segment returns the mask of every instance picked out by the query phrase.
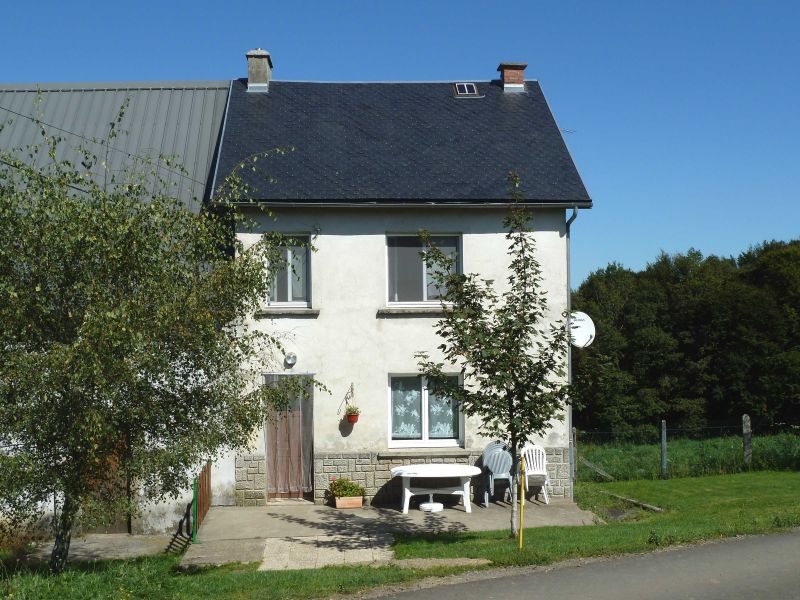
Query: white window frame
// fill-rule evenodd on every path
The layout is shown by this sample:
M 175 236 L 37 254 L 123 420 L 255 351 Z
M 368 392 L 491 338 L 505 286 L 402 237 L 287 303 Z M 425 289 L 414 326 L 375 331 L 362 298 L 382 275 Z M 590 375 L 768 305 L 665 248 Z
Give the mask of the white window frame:
M 428 393 L 427 378 L 419 373 L 390 373 L 387 379 L 388 417 L 387 448 L 431 448 L 464 447 L 465 423 L 464 414 L 460 407 L 458 420 L 459 434 L 458 438 L 452 439 L 428 439 Z M 421 403 L 422 431 L 422 438 L 418 440 L 392 440 L 392 379 L 398 377 L 422 377 L 422 399 Z M 455 373 L 445 373 L 444 376 L 458 376 L 459 385 L 463 385 L 462 375 Z
M 267 298 L 267 306 L 273 307 L 292 308 L 310 308 L 312 305 L 312 253 L 308 245 L 303 249 L 306 253 L 306 293 L 307 299 L 304 301 L 283 301 L 271 300 L 271 291 L 270 289 Z M 281 246 L 287 248 L 287 299 L 292 297 L 291 289 L 292 279 L 291 263 L 292 259 L 292 246 Z M 311 233 L 284 233 L 285 237 L 298 239 L 303 238 L 307 239 L 307 243 L 311 244 Z
M 386 233 L 385 237 L 386 297 L 387 306 L 398 308 L 430 307 L 432 305 L 438 305 L 442 303 L 441 299 L 437 298 L 433 299 L 427 299 L 428 288 L 427 283 L 427 266 L 424 260 L 420 257 L 422 272 L 423 270 L 423 288 L 422 290 L 423 300 L 419 301 L 395 301 L 390 298 L 390 274 L 389 251 L 389 238 L 402 237 L 410 237 L 419 239 L 419 233 Z M 463 234 L 452 232 L 436 232 L 429 235 L 432 237 L 453 237 L 457 238 L 456 263 L 457 273 L 463 273 Z M 420 247 L 421 251 L 427 250 L 428 246 L 424 245 Z M 451 303 L 444 303 L 447 305 Z
M 472 82 L 458 82 L 454 83 L 456 95 L 461 97 L 468 96 L 478 96 L 479 94 L 476 83 Z M 457 86 L 464 86 L 464 90 L 468 90 L 470 85 L 474 91 L 470 92 L 471 91 L 460 92 Z

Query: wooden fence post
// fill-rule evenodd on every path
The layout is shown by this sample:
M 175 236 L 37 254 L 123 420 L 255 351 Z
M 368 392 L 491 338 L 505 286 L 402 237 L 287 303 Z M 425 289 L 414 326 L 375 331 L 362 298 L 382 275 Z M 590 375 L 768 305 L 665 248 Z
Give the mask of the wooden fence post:
M 751 467 L 752 457 L 751 421 L 748 414 L 743 414 L 742 419 L 743 456 L 744 464 L 747 469 Z
M 668 479 L 667 460 L 667 443 L 666 420 L 661 419 L 661 479 L 665 480 Z
M 577 480 L 577 429 L 573 426 L 572 430 L 571 459 L 572 479 L 573 485 Z

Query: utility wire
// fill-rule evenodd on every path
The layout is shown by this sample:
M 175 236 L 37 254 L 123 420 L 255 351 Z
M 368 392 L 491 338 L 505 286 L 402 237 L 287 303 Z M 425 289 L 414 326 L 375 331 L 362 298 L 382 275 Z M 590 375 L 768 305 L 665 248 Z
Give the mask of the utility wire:
M 19 112 L 0 105 L 0 110 L 4 110 L 17 116 L 27 119 L 36 124 L 41 124 L 56 130 L 79 138 L 94 144 L 103 144 L 96 139 L 87 137 L 81 134 L 52 124 L 37 118 Z M 163 169 L 168 172 L 179 176 L 201 185 L 205 185 L 205 182 L 197 180 L 186 174 L 169 168 L 160 164 L 158 168 Z M 115 151 L 126 155 L 132 158 L 136 158 L 145 161 L 150 160 L 150 157 L 134 154 L 110 144 L 106 144 L 108 148 Z
M 0 164 L 2 164 L 15 169 L 20 170 L 23 168 L 21 166 L 8 161 L 0 157 Z M 78 191 L 82 193 L 88 193 L 88 191 L 73 184 L 65 184 L 70 188 L 74 190 Z M 44 179 L 46 176 L 36 173 L 39 177 Z

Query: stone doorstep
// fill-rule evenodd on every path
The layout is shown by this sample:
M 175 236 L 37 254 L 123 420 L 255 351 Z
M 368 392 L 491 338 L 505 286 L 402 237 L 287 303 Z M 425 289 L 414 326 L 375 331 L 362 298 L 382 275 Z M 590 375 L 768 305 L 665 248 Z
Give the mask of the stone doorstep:
M 392 542 L 393 536 L 386 534 L 377 534 L 358 540 L 346 535 L 325 535 L 300 537 L 268 538 L 263 550 L 262 564 L 258 567 L 258 571 L 296 569 L 308 569 L 347 564 L 388 564 L 393 558 Z
M 465 566 L 476 567 L 489 565 L 493 563 L 490 559 L 474 558 L 447 558 L 443 559 L 429 558 L 418 558 L 416 559 L 394 559 L 389 563 L 400 568 L 413 569 L 422 569 L 438 567 L 452 567 Z

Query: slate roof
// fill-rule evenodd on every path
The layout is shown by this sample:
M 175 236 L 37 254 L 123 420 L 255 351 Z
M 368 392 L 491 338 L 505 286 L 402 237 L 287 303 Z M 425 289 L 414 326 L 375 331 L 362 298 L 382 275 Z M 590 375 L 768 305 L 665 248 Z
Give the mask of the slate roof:
M 167 180 L 179 199 L 192 209 L 197 209 L 210 192 L 210 176 L 230 85 L 230 81 L 187 81 L 183 82 L 149 82 L 0 85 L 0 123 L 4 124 L 0 133 L 0 148 L 9 151 L 42 141 L 34 120 L 38 115 L 49 135 L 63 137 L 58 158 L 79 163 L 81 158 L 75 149 L 82 143 L 99 156 L 104 156 L 105 151 L 98 141 L 106 138 L 109 126 L 127 98 L 130 102 L 119 129 L 125 133 L 110 141 L 109 163 L 112 170 L 135 167 L 137 156 L 157 160 L 160 155 L 174 157 L 181 168 L 160 168 L 159 174 Z M 37 113 L 37 97 L 41 99 Z
M 537 81 L 527 81 L 525 93 L 504 92 L 499 82 L 477 82 L 480 98 L 454 98 L 453 83 L 330 83 L 271 81 L 268 93 L 247 93 L 245 79 L 232 82 L 215 179 L 217 186 L 243 159 L 272 148 L 295 148 L 293 152 L 258 162 L 258 171 L 243 170 L 242 175 L 252 191 L 249 200 L 281 204 L 319 203 L 324 204 L 503 203 L 508 201 L 506 174 L 513 169 L 520 174 L 525 201 L 531 203 L 591 206 L 591 202 Z M 267 184 L 265 174 L 275 179 Z

